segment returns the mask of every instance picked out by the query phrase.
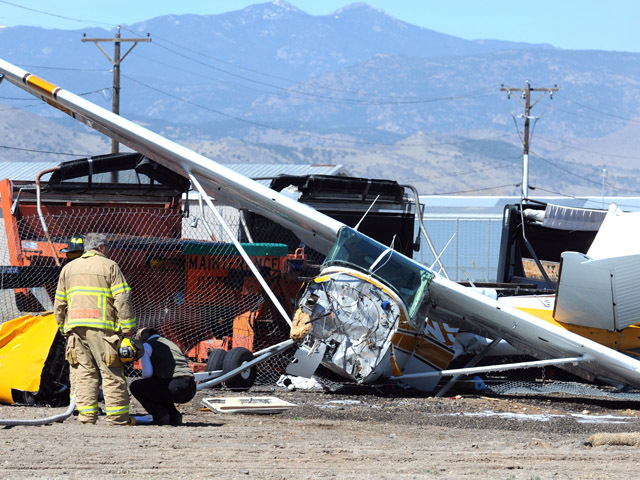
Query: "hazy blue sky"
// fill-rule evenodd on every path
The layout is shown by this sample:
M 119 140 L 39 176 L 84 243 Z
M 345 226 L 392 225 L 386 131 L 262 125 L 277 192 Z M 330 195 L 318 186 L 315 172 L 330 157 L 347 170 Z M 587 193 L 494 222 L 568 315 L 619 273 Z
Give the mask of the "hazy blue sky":
M 637 22 L 640 17 L 640 0 L 538 0 L 534 2 L 521 2 L 489 0 L 369 0 L 366 3 L 406 22 L 467 39 L 495 39 L 536 43 L 548 43 L 561 48 L 611 50 L 640 52 L 640 29 Z M 49 28 L 80 29 L 91 24 L 107 28 L 119 24 L 128 25 L 158 16 L 174 13 L 216 14 L 244 8 L 248 5 L 267 2 L 256 0 L 66 0 L 53 2 L 49 0 L 0 0 L 0 26 L 29 25 Z M 290 4 L 312 15 L 326 15 L 351 3 L 347 0 L 289 0 Z M 82 21 L 70 20 L 62 17 L 77 19 Z M 33 9 L 51 14 L 38 13 Z

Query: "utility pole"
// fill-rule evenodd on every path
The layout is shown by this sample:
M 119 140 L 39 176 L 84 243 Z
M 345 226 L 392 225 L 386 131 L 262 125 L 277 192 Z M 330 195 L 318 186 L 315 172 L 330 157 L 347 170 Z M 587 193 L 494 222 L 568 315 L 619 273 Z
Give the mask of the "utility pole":
M 529 157 L 529 139 L 530 111 L 548 92 L 552 100 L 553 93 L 558 91 L 557 84 L 552 88 L 532 88 L 529 81 L 526 81 L 526 88 L 514 88 L 502 86 L 501 91 L 506 91 L 509 99 L 512 92 L 521 92 L 520 98 L 515 98 L 525 107 L 524 120 L 523 157 L 523 173 L 521 198 L 524 200 L 528 198 L 528 191 L 529 187 L 528 183 Z M 542 92 L 541 96 L 531 104 L 531 92 Z
M 120 33 L 120 26 L 118 26 L 114 38 L 87 38 L 85 33 L 81 39 L 82 42 L 94 42 L 98 48 L 107 58 L 112 63 L 113 69 L 113 97 L 112 110 L 114 114 L 119 114 L 120 93 L 120 64 L 139 42 L 150 42 L 149 33 L 146 38 L 121 38 Z M 100 42 L 114 42 L 114 55 L 112 59 L 101 46 Z M 121 58 L 121 43 L 134 43 Z M 118 140 L 112 139 L 112 153 L 118 153 L 119 149 Z

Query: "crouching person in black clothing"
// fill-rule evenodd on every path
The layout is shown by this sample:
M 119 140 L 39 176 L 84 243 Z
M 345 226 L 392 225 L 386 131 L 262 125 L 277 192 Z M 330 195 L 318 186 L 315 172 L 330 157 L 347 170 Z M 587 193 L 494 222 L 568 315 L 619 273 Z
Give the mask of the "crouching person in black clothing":
M 149 327 L 140 330 L 136 336 L 144 343 L 145 353 L 141 360 L 143 378 L 132 382 L 130 386 L 131 393 L 153 418 L 155 425 L 180 425 L 182 421 L 182 416 L 176 408 L 175 403 L 186 403 L 194 398 L 196 391 L 196 384 L 187 360 L 176 344 L 163 337 L 153 328 Z

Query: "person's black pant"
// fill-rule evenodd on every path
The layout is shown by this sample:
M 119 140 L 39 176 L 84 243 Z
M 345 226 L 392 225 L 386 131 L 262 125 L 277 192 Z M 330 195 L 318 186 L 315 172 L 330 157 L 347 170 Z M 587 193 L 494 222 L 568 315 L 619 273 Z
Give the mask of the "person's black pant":
M 137 380 L 131 383 L 130 388 L 131 393 L 141 404 L 144 408 L 153 418 L 155 423 L 160 425 L 177 424 L 181 423 L 181 416 L 174 403 L 187 403 L 195 396 L 196 390 L 196 385 L 193 377 L 180 377 L 169 379 L 165 379 L 154 377 L 150 377 Z

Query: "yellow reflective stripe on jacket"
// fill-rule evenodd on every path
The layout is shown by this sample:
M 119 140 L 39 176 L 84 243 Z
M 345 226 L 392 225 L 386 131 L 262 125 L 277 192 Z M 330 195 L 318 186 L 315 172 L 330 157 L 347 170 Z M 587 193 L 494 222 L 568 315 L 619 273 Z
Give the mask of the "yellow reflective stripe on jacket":
M 102 329 L 108 331 L 130 331 L 136 329 L 136 321 L 131 296 L 131 289 L 117 264 L 95 250 L 87 251 L 80 259 L 64 266 L 59 277 L 54 306 L 54 311 L 58 324 L 64 324 L 64 330 L 68 331 L 77 327 L 85 327 Z
M 130 291 L 131 290 L 128 284 L 126 283 L 120 283 L 122 284 L 118 284 L 111 287 L 111 294 L 114 296 L 121 293 Z
M 119 324 L 120 329 L 124 330 L 129 329 L 134 329 L 136 325 L 136 318 L 132 318 L 130 319 L 122 320 L 122 319 L 118 321 L 118 326 Z
M 76 295 L 106 296 L 110 298 L 113 297 L 111 289 L 107 288 L 100 287 L 82 286 L 76 286 L 68 289 L 65 296 L 71 298 Z
M 107 417 L 108 416 L 120 415 L 129 413 L 130 409 L 130 407 L 128 403 L 127 405 L 119 406 L 106 406 L 105 408 Z
M 85 327 L 94 328 L 111 331 L 117 331 L 118 327 L 112 322 L 104 320 L 97 319 L 89 319 L 77 318 L 79 319 L 68 320 L 64 328 L 68 331 L 76 327 Z
M 75 327 L 87 327 L 98 328 L 113 331 L 118 331 L 117 322 L 107 319 L 106 302 L 106 298 L 112 298 L 111 291 L 109 288 L 97 287 L 77 286 L 71 288 L 67 291 L 68 301 L 68 317 L 66 323 L 66 329 L 71 329 Z M 96 297 L 96 308 L 74 308 L 73 301 L 82 296 L 87 296 Z

